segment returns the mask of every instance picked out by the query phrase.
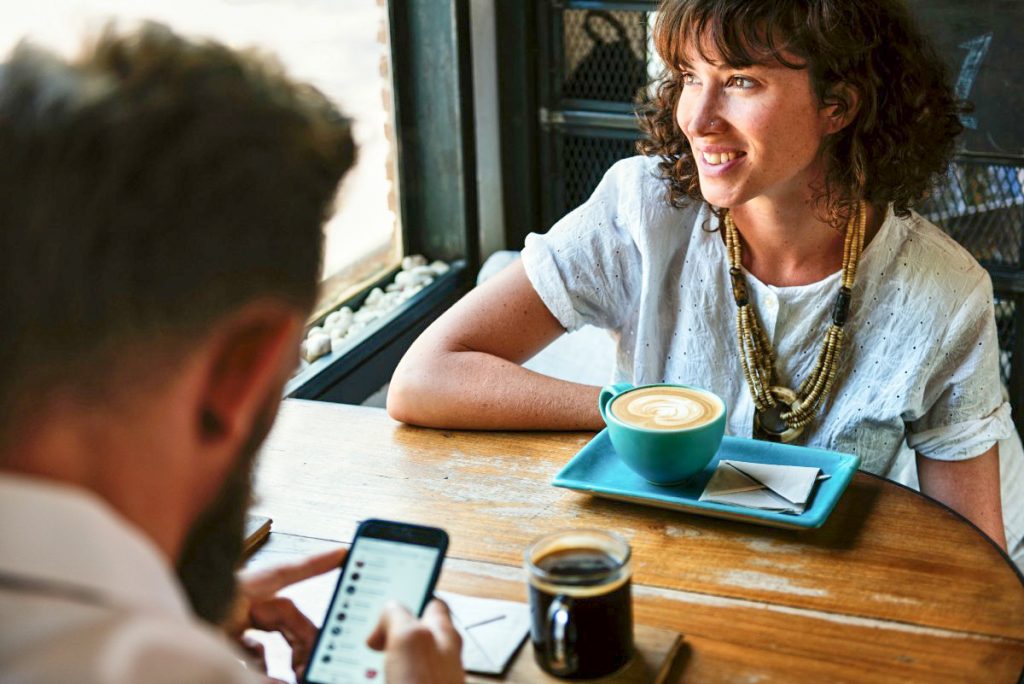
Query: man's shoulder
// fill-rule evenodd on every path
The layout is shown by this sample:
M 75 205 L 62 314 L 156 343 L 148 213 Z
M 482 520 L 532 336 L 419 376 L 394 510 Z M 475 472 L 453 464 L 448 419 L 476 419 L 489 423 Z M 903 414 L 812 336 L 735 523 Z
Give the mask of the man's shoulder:
M 15 616 L 19 629 L 0 635 L 0 681 L 22 681 L 26 684 L 63 681 L 103 683 L 213 681 L 237 684 L 266 681 L 242 665 L 233 647 L 219 632 L 196 621 L 51 596 L 0 590 L 0 616 Z

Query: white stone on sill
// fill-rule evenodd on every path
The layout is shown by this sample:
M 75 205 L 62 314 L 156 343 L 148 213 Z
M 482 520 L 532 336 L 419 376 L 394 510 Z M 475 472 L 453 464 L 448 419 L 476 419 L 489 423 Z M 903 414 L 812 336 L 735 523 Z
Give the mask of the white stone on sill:
M 419 266 L 423 266 L 427 264 L 427 259 L 422 255 L 411 255 L 403 258 L 401 264 L 403 271 L 407 271 Z
M 450 270 L 450 265 L 439 260 L 429 263 L 423 255 L 410 255 L 402 259 L 402 270 L 397 273 L 393 282 L 383 288 L 377 287 L 370 291 L 359 310 L 354 312 L 350 307 L 343 307 L 326 315 L 322 326 L 315 326 L 309 330 L 301 348 L 300 356 L 306 361 L 311 362 L 328 353 L 336 353 L 344 346 L 343 342 L 365 328 L 367 324 L 379 318 L 408 300 L 421 291 L 437 277 Z
M 321 334 L 314 337 L 310 338 L 303 342 L 301 351 L 303 356 L 307 361 L 311 362 L 324 355 L 331 349 L 331 339 L 326 335 Z
M 362 308 L 354 314 L 355 316 L 353 326 L 367 323 L 379 317 L 382 312 L 371 308 Z

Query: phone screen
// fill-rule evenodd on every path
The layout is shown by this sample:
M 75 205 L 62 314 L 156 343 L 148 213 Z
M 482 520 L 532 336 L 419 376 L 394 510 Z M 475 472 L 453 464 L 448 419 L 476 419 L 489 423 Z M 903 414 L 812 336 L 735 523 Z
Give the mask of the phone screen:
M 442 551 L 437 547 L 365 536 L 357 536 L 347 558 L 344 569 L 305 675 L 307 681 L 326 684 L 339 684 L 353 682 L 383 681 L 384 655 L 365 646 L 367 639 L 376 625 L 386 603 L 393 599 L 417 615 L 421 613 L 429 596 L 437 562 Z

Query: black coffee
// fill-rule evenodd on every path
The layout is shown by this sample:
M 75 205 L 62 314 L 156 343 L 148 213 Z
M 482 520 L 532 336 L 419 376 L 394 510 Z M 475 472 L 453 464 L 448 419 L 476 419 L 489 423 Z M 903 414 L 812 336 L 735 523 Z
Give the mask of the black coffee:
M 558 549 L 533 563 L 551 577 L 550 582 L 530 582 L 531 634 L 537 663 L 546 671 L 559 676 L 576 679 L 600 677 L 617 671 L 627 663 L 633 654 L 633 635 L 630 582 L 615 576 L 619 564 L 601 549 Z M 551 610 L 557 596 L 565 605 L 569 618 L 566 630 L 567 658 L 558 663 Z
M 536 562 L 535 566 L 557 579 L 577 577 L 582 578 L 582 584 L 591 585 L 599 583 L 617 568 L 618 563 L 605 552 L 598 549 L 561 549 L 548 554 Z

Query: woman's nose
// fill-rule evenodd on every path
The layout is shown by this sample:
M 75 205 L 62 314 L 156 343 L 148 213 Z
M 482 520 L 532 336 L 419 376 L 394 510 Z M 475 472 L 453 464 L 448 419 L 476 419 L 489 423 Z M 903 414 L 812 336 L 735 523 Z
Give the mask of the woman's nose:
M 711 133 L 720 132 L 725 125 L 717 99 L 713 95 L 701 94 L 692 96 L 688 102 L 685 93 L 680 100 L 680 126 L 689 137 L 701 137 Z

